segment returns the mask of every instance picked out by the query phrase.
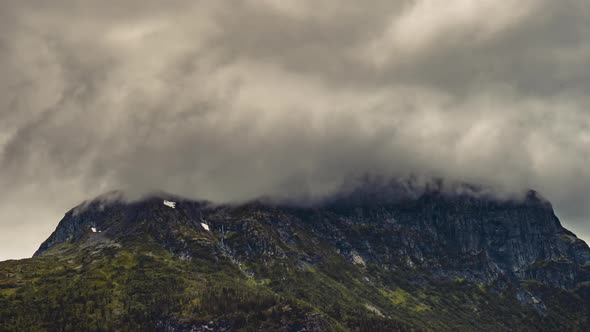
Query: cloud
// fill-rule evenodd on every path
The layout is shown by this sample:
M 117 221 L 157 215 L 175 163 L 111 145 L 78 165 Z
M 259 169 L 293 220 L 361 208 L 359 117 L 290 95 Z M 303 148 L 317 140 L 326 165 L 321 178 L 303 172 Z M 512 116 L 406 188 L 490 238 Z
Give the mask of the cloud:
M 549 1 L 482 1 L 454 0 L 443 3 L 425 0 L 396 2 L 376 0 L 368 2 L 243 0 L 230 3 L 199 1 L 56 1 L 45 3 L 26 0 L 0 4 L 0 183 L 5 190 L 0 195 L 0 234 L 20 233 L 32 243 L 39 244 L 63 212 L 87 198 L 118 188 L 137 196 L 153 189 L 219 201 L 236 201 L 262 196 L 322 196 L 335 190 L 350 179 L 372 173 L 383 177 L 421 175 L 484 184 L 510 191 L 536 188 L 551 200 L 573 228 L 590 234 L 587 189 L 590 185 L 590 125 L 588 87 L 590 83 L 590 6 L 583 0 Z M 15 245 L 0 249 L 5 258 L 30 254 L 33 250 Z
M 448 1 L 443 5 L 439 2 L 432 0 L 409 1 L 401 12 L 394 12 L 391 17 L 389 25 L 382 34 L 370 42 L 366 47 L 368 59 L 372 60 L 379 64 L 401 56 L 419 56 L 429 47 L 439 47 L 444 43 L 448 47 L 463 40 L 469 40 L 470 44 L 475 45 L 486 43 L 499 34 L 520 23 L 534 13 L 535 6 L 541 3 L 530 0 L 522 1 L 490 1 L 456 0 Z

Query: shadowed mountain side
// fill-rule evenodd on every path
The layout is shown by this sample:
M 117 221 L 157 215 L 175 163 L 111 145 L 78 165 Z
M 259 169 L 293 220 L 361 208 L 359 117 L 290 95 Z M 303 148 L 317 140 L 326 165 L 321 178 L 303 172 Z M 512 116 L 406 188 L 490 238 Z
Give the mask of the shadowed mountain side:
M 237 205 L 220 205 L 161 194 L 128 203 L 116 192 L 85 203 L 68 212 L 53 233 L 30 260 L 2 262 L 0 268 L 0 304 L 0 313 L 9 318 L 3 327 L 34 327 L 45 324 L 47 330 L 57 330 L 64 326 L 87 330 L 116 329 L 126 325 L 145 330 L 180 331 L 235 330 L 343 330 L 364 331 L 387 330 L 469 330 L 507 331 L 518 325 L 524 330 L 583 330 L 589 328 L 590 278 L 590 250 L 586 244 L 561 226 L 550 204 L 532 191 L 520 200 L 497 199 L 473 187 L 469 190 L 444 191 L 431 187 L 412 195 L 393 186 L 362 186 L 345 194 L 334 196 L 319 203 L 302 205 L 260 201 Z M 87 302 L 98 296 L 102 299 L 80 307 L 77 301 Z M 35 315 L 18 309 L 33 308 Z

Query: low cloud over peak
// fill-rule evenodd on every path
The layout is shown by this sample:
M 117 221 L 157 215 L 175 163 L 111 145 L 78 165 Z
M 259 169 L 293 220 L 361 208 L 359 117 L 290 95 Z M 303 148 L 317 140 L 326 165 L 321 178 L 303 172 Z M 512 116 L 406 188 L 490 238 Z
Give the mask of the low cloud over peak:
M 81 201 L 116 188 L 137 195 L 156 190 L 222 202 L 246 200 L 261 196 L 320 196 L 340 188 L 346 181 L 368 174 L 390 178 L 418 175 L 491 186 L 514 192 L 537 188 L 555 204 L 566 225 L 590 235 L 587 189 L 590 185 L 590 101 L 587 88 L 590 84 L 590 6 L 583 0 L 506 2 L 453 0 L 445 3 L 426 0 L 398 2 L 382 1 L 343 4 L 335 1 L 240 1 L 229 3 L 194 1 L 56 1 L 41 4 L 28 0 L 0 4 L 0 184 L 4 189 L 0 206 L 0 234 L 23 234 L 18 243 L 1 237 L 3 258 L 29 254 L 55 225 L 61 214 Z M 17 244 L 31 241 L 30 249 Z

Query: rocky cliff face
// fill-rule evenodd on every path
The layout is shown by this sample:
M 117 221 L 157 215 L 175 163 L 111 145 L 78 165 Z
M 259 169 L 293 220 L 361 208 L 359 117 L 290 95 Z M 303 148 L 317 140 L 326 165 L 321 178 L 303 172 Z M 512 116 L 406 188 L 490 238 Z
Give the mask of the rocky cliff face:
M 266 204 L 258 202 L 239 206 L 222 206 L 170 197 L 155 197 L 138 202 L 127 204 L 117 200 L 106 201 L 101 199 L 87 203 L 68 212 L 55 231 L 41 246 L 36 256 L 63 242 L 89 241 L 98 236 L 103 240 L 122 241 L 126 238 L 149 236 L 179 257 L 190 258 L 204 245 L 191 243 L 194 233 L 202 233 L 209 237 L 207 244 L 213 255 L 228 256 L 237 261 L 264 259 L 281 259 L 287 256 L 295 256 L 302 265 L 308 262 L 321 265 L 325 258 L 313 251 L 316 246 L 329 246 L 330 250 L 356 264 L 371 264 L 388 271 L 405 270 L 422 271 L 441 279 L 463 278 L 488 284 L 501 280 L 512 282 L 533 279 L 552 286 L 569 289 L 581 282 L 590 281 L 590 250 L 584 242 L 562 227 L 550 204 L 531 192 L 523 201 L 504 201 L 467 195 L 427 192 L 420 196 L 407 199 L 362 201 L 355 200 L 350 196 L 337 198 L 315 205 L 304 207 L 289 205 Z M 176 202 L 174 209 L 162 203 L 166 199 Z
M 0 264 L 0 314 L 10 318 L 0 328 L 33 329 L 44 321 L 58 319 L 64 324 L 52 330 L 67 330 L 67 325 L 82 330 L 127 329 L 172 331 L 249 330 L 352 330 L 357 331 L 422 330 L 508 331 L 517 326 L 522 330 L 587 330 L 590 325 L 590 250 L 584 242 L 562 227 L 550 204 L 533 192 L 518 201 L 498 200 L 485 194 L 463 193 L 449 194 L 436 189 L 414 194 L 389 188 L 363 188 L 313 204 L 280 204 L 260 201 L 239 205 L 220 205 L 161 195 L 134 202 L 125 202 L 115 193 L 85 203 L 69 211 L 31 260 Z M 72 320 L 81 312 L 98 320 Z M 23 318 L 24 312 L 36 312 L 35 316 Z

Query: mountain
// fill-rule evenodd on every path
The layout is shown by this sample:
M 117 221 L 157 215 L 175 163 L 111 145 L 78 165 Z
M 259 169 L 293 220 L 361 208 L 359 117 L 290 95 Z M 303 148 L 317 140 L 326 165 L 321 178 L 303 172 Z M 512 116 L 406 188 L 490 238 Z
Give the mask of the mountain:
M 359 189 L 311 204 L 278 203 L 264 200 L 238 205 L 220 205 L 162 194 L 128 203 L 114 192 L 71 209 L 31 259 L 0 262 L 0 331 L 515 331 L 590 331 L 590 248 L 561 225 L 550 204 L 534 191 L 519 200 L 499 199 L 476 190 L 448 192 L 433 189 L 411 194 L 407 191 L 380 187 Z

